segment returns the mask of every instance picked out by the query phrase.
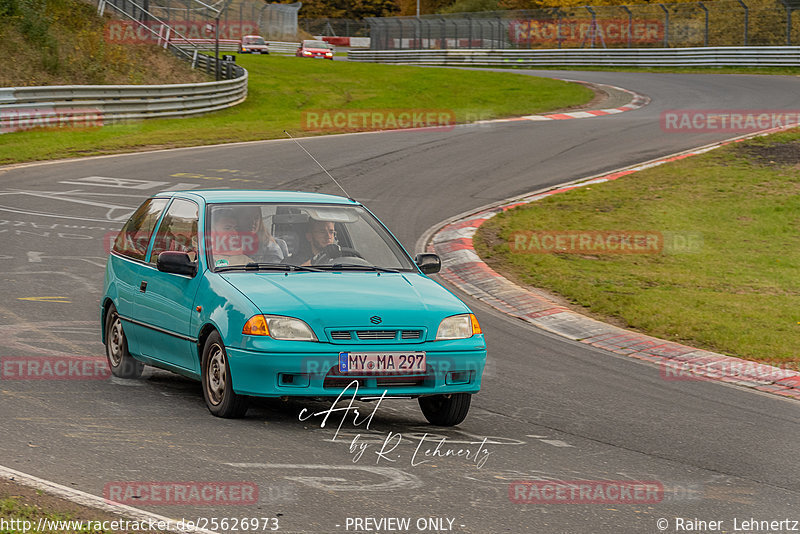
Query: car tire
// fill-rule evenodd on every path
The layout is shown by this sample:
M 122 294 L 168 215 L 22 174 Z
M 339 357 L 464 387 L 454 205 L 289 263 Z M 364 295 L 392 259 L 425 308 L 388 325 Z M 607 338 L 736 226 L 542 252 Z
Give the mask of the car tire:
M 144 368 L 144 364 L 138 361 L 131 356 L 128 350 L 127 340 L 122 326 L 122 322 L 113 303 L 108 310 L 106 315 L 105 326 L 105 343 L 107 360 L 112 373 L 114 376 L 125 379 L 132 379 L 139 378 L 142 374 Z
M 209 335 L 204 345 L 202 361 L 202 375 L 201 379 L 204 398 L 209 411 L 215 416 L 223 418 L 238 418 L 244 416 L 248 407 L 248 398 L 233 391 L 231 374 L 226 350 L 219 334 L 215 331 Z
M 436 395 L 421 397 L 418 400 L 421 410 L 423 414 L 430 424 L 438 426 L 454 426 L 463 422 L 467 415 L 471 404 L 471 394 L 465 393 L 457 393 L 448 395 Z

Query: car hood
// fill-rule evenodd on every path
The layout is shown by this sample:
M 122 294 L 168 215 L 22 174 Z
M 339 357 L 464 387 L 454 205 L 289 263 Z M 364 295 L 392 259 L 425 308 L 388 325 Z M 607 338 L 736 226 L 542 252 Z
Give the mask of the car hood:
M 303 51 L 315 53 L 322 53 L 331 52 L 331 50 L 330 49 L 318 48 L 303 48 Z
M 252 301 L 262 313 L 296 317 L 304 320 L 320 335 L 325 328 L 346 327 L 397 327 L 416 326 L 436 329 L 442 318 L 470 311 L 464 303 L 433 280 L 417 273 L 334 272 L 314 273 L 309 272 L 281 273 L 251 273 L 235 272 L 220 275 Z M 382 320 L 376 324 L 372 320 L 376 315 Z

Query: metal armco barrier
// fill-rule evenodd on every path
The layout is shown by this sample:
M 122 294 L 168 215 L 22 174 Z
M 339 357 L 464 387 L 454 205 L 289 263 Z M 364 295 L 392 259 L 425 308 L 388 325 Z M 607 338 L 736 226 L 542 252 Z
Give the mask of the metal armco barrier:
M 300 46 L 300 42 L 287 42 L 271 41 L 267 41 L 268 48 L 270 54 L 281 55 L 294 55 L 297 50 Z
M 610 49 L 543 49 L 539 50 L 497 49 L 400 50 L 350 50 L 347 58 L 352 61 L 430 65 L 516 66 L 534 67 L 539 66 L 619 66 L 642 67 L 724 67 L 729 66 L 752 67 L 785 67 L 800 66 L 800 47 L 775 46 L 771 47 L 722 47 Z
M 294 55 L 300 43 L 291 42 L 265 41 L 268 47 L 270 55 Z M 177 47 L 190 52 L 196 49 L 213 50 L 216 42 L 212 39 L 190 39 L 186 44 L 179 41 L 173 41 L 170 43 Z M 238 52 L 240 44 L 239 40 L 219 40 L 219 50 L 229 52 Z
M 131 119 L 188 117 L 231 107 L 245 100 L 247 93 L 248 72 L 241 67 L 223 62 L 222 67 L 225 73 L 237 77 L 220 81 L 189 84 L 149 85 L 118 85 L 22 87 L 0 88 L 0 133 L 38 126 L 58 126 L 64 124 L 83 124 L 90 126 Z M 197 55 L 197 66 L 210 72 L 214 69 L 214 59 L 203 55 Z

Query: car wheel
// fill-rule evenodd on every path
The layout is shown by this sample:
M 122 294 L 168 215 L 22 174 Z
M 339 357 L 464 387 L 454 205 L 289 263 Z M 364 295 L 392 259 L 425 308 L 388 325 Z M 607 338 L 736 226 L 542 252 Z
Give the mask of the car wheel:
M 436 395 L 421 397 L 418 400 L 421 410 L 428 422 L 434 425 L 441 426 L 453 426 L 463 422 L 468 413 L 471 401 L 471 394 L 465 393 L 458 393 L 447 395 Z
M 226 351 L 221 338 L 217 332 L 213 332 L 208 338 L 204 346 L 202 362 L 202 378 L 203 392 L 206 404 L 209 410 L 213 415 L 224 418 L 235 418 L 243 416 L 247 410 L 248 400 L 246 396 L 237 394 L 233 391 L 231 374 Z
M 106 355 L 109 366 L 113 375 L 120 378 L 131 379 L 137 378 L 142 375 L 144 364 L 134 359 L 128 351 L 127 340 L 122 326 L 122 322 L 114 306 L 112 304 L 107 312 L 105 324 Z

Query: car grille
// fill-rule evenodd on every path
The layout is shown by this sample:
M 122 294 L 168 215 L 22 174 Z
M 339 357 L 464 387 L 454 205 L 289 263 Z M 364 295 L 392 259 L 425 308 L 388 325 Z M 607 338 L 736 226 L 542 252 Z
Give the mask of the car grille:
M 366 331 L 356 331 L 357 337 L 362 340 L 380 340 L 395 339 L 397 335 L 397 331 L 393 330 L 368 330 Z
M 333 330 L 329 332 L 330 338 L 333 342 L 350 341 L 375 342 L 381 341 L 388 342 L 419 342 L 424 341 L 424 330 L 420 329 L 384 329 L 382 330 Z
M 331 338 L 334 340 L 349 340 L 351 339 L 351 335 L 349 331 L 335 331 L 331 332 Z
M 341 389 L 346 387 L 354 381 L 357 381 L 359 388 L 375 387 L 388 389 L 402 387 L 415 387 L 433 383 L 434 379 L 430 370 L 424 374 L 397 376 L 382 376 L 351 374 L 343 374 L 339 371 L 338 366 L 334 366 L 327 373 L 323 382 L 323 388 L 328 389 Z

